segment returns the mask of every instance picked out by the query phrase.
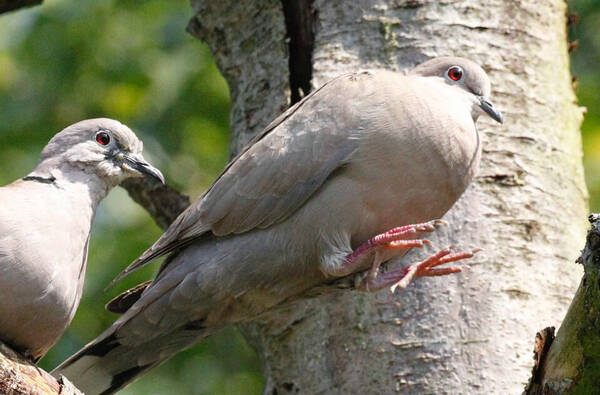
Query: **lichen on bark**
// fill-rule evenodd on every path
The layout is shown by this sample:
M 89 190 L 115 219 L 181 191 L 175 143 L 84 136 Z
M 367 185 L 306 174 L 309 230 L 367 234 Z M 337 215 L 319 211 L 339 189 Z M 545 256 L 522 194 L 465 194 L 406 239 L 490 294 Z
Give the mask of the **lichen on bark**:
M 541 367 L 539 376 L 536 382 L 530 384 L 527 394 L 590 394 L 597 393 L 600 387 L 600 214 L 594 214 L 589 217 L 592 226 L 588 233 L 586 245 L 577 261 L 584 266 L 584 275 L 574 298 L 559 330 L 548 352 L 545 363 Z

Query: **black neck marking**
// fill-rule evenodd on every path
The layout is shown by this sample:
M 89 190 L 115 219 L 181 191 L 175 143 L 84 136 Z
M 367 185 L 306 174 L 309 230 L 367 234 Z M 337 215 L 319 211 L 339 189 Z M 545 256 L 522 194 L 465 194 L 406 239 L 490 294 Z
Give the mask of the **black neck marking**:
M 36 176 L 26 176 L 21 179 L 24 181 L 33 181 L 42 183 L 47 184 L 51 184 L 55 182 L 56 178 L 53 176 L 46 177 Z

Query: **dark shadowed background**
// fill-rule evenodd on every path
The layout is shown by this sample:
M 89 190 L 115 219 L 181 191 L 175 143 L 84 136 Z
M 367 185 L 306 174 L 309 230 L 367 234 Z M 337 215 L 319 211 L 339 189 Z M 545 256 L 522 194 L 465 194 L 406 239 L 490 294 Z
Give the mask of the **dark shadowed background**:
M 0 186 L 23 176 L 35 166 L 41 149 L 54 133 L 81 119 L 104 116 L 117 119 L 130 126 L 145 141 L 145 156 L 163 171 L 169 183 L 195 199 L 208 185 L 227 162 L 229 94 L 226 83 L 220 75 L 206 46 L 186 33 L 185 27 L 192 13 L 187 0 L 130 0 L 46 0 L 42 6 L 0 16 Z M 160 235 L 161 231 L 143 210 L 131 201 L 124 190 L 117 187 L 101 205 L 93 229 L 84 296 L 71 328 L 41 363 L 42 368 L 50 369 L 99 333 L 115 319 L 116 315 L 104 311 L 103 305 L 121 290 L 151 277 L 156 265 L 136 273 L 108 293 L 103 292 L 104 286 Z M 262 385 L 258 359 L 236 330 L 230 329 L 179 355 L 122 392 L 126 394 L 260 394 Z M 586 175 L 592 211 L 600 210 L 600 32 L 600 2 L 593 0 L 569 1 L 570 11 L 579 13 L 579 22 L 570 26 L 570 40 L 579 40 L 579 48 L 572 53 L 572 70 L 577 79 L 579 104 L 588 108 L 583 127 Z

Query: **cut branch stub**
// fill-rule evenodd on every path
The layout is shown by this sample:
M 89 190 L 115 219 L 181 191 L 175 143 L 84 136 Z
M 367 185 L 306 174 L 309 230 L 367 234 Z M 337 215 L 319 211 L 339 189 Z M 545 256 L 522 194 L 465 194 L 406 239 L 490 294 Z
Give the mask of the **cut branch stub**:
M 600 386 L 600 214 L 592 214 L 588 218 L 592 226 L 588 233 L 585 247 L 577 261 L 584 266 L 584 276 L 560 328 L 544 359 L 544 351 L 534 369 L 530 383 L 524 392 L 529 395 L 577 393 L 597 393 Z

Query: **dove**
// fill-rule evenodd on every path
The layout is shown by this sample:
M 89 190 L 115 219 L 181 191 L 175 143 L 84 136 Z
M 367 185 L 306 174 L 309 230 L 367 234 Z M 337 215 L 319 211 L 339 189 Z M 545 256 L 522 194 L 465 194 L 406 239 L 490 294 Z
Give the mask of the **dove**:
M 467 58 L 445 57 L 429 60 L 405 74 L 383 70 L 349 73 L 330 80 L 273 121 L 234 158 L 207 191 L 185 210 L 156 242 L 123 272 L 119 278 L 161 256 L 166 256 L 154 280 L 129 291 L 108 304 L 109 309 L 123 313 L 113 325 L 54 370 L 53 374 L 64 374 L 87 394 L 111 394 L 157 365 L 227 325 L 244 322 L 317 285 L 356 273 L 357 288 L 372 292 L 387 287 L 404 288 L 415 278 L 459 273 L 461 266 L 439 266 L 470 257 L 477 251 L 455 251 L 447 247 L 418 263 L 381 273 L 380 265 L 403 255 L 408 249 L 432 244 L 421 238 L 444 223 L 440 219 L 468 187 L 478 168 L 481 154 L 481 141 L 475 122 L 483 114 L 502 124 L 503 117 L 490 100 L 490 80 L 482 68 Z
M 132 177 L 149 176 L 164 182 L 162 173 L 145 161 L 142 155 L 142 143 L 128 127 L 115 120 L 101 118 L 86 120 L 73 124 L 55 135 L 43 149 L 39 163 L 33 171 L 24 177 L 0 188 L 0 339 L 33 361 L 37 361 L 55 344 L 72 320 L 81 298 L 84 281 L 91 225 L 98 205 L 111 189 L 125 179 Z

